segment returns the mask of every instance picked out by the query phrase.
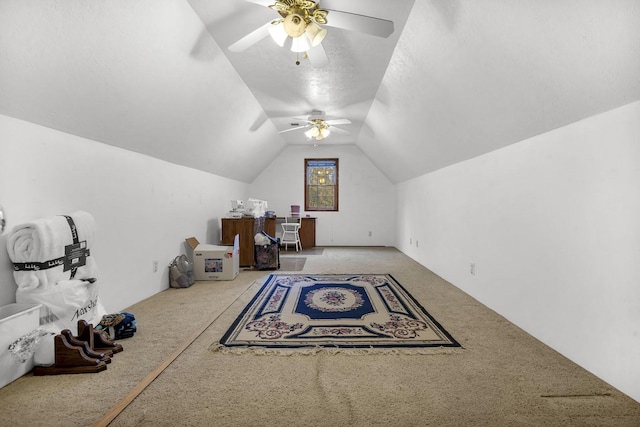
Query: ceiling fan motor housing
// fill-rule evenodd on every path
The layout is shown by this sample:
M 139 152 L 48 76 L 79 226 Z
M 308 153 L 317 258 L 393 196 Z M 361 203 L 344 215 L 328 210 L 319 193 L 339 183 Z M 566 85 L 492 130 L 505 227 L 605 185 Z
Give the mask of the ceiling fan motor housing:
M 290 13 L 285 17 L 283 22 L 285 31 L 290 37 L 295 38 L 300 36 L 304 34 L 307 26 L 307 22 L 305 20 L 305 12 L 300 9 L 291 9 Z

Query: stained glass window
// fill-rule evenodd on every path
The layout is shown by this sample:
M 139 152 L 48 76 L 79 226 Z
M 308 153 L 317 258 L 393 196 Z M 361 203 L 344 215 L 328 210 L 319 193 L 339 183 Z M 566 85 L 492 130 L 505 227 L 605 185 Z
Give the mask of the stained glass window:
M 338 159 L 305 159 L 305 211 L 338 211 Z

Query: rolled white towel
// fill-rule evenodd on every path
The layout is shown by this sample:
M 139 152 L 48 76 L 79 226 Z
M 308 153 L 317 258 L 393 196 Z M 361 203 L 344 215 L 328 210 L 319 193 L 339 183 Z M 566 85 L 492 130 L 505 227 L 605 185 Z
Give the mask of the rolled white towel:
M 14 265 L 14 277 L 19 289 L 26 290 L 46 286 L 50 286 L 61 280 L 97 278 L 97 267 L 94 259 L 90 254 L 95 232 L 95 221 L 92 215 L 83 211 L 77 211 L 67 215 L 62 215 L 40 219 L 14 227 L 7 238 L 7 248 L 9 256 Z

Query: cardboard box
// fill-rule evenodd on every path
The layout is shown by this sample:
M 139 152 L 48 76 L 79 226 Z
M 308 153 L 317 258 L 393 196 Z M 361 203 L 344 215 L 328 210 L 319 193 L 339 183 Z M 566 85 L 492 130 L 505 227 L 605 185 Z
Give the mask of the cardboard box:
M 185 239 L 192 250 L 191 258 L 194 266 L 194 276 L 196 281 L 229 280 L 234 280 L 239 273 L 239 235 L 235 235 L 233 246 L 220 246 L 205 244 L 200 244 L 197 238 L 193 237 Z
M 25 304 L 13 303 L 0 307 L 0 388 L 13 381 L 32 370 L 34 366 L 33 354 L 26 362 L 21 362 L 10 353 L 9 346 L 22 337 L 39 328 L 40 309 L 43 304 Z

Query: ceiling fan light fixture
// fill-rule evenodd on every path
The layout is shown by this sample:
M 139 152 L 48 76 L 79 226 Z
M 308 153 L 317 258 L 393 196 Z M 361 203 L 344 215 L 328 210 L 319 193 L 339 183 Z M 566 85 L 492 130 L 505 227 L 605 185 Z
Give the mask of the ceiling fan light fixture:
M 313 110 L 311 114 L 305 118 L 299 119 L 306 122 L 306 125 L 301 126 L 297 123 L 291 123 L 292 129 L 286 129 L 278 132 L 281 133 L 288 132 L 292 130 L 305 129 L 304 134 L 309 140 L 313 140 L 320 141 L 330 136 L 334 131 L 343 134 L 349 134 L 349 132 L 338 127 L 331 128 L 335 124 L 351 124 L 351 121 L 347 119 L 334 119 L 326 120 L 321 116 L 324 116 L 324 112 L 315 110 Z M 318 171 L 319 175 L 324 171 Z
M 303 35 L 292 39 L 291 51 L 296 52 L 304 52 L 308 51 L 311 47 L 311 46 L 307 37 Z
M 309 121 L 312 125 L 309 130 L 305 131 L 305 136 L 310 139 L 321 140 L 326 138 L 330 135 L 331 131 L 330 131 L 329 127 L 323 119 L 313 119 Z
M 284 29 L 289 36 L 293 38 L 299 37 L 305 33 L 307 26 L 307 22 L 305 19 L 305 12 L 300 9 L 291 9 L 291 10 L 284 19 L 283 23 Z
M 317 138 L 320 133 L 319 129 L 315 126 L 313 126 L 308 130 L 304 132 L 305 136 L 310 139 Z
M 282 22 L 278 22 L 277 24 L 270 26 L 268 30 L 273 40 L 281 47 L 283 47 L 288 36 L 285 30 Z
M 319 45 L 323 40 L 327 34 L 327 30 L 321 27 L 313 21 L 307 25 L 306 34 L 310 41 L 311 47 L 315 47 Z

